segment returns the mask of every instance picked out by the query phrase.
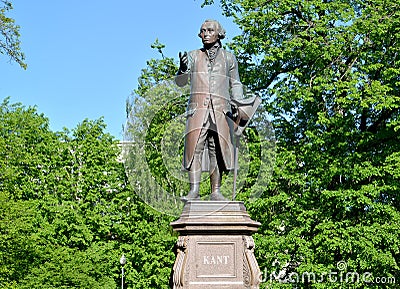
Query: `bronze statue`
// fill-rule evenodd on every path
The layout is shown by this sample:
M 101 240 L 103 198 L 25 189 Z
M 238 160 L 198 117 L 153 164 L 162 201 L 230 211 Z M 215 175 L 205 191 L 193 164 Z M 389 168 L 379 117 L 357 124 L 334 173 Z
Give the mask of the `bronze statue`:
M 219 22 L 212 20 L 206 20 L 202 25 L 198 35 L 202 40 L 203 48 L 189 52 L 179 53 L 180 65 L 175 80 L 178 86 L 184 86 L 190 81 L 191 90 L 186 113 L 186 130 L 183 161 L 183 166 L 189 173 L 190 190 L 186 197 L 181 197 L 183 201 L 199 199 L 199 190 L 201 178 L 203 153 L 206 147 L 209 153 L 209 167 L 211 187 L 210 200 L 226 200 L 220 191 L 222 173 L 234 169 L 234 123 L 231 118 L 235 113 L 234 101 L 243 97 L 243 88 L 239 78 L 237 61 L 234 55 L 222 48 L 221 41 L 225 36 L 225 31 Z

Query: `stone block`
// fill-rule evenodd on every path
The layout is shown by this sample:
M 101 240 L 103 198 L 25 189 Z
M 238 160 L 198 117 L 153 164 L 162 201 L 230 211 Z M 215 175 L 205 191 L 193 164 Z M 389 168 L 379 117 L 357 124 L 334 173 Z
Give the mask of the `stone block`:
M 260 223 L 251 220 L 242 202 L 200 201 L 191 201 L 186 204 L 179 219 L 171 224 L 174 230 L 180 233 L 176 246 L 176 259 L 171 276 L 171 289 L 194 289 L 229 288 L 233 289 L 250 288 L 259 288 L 261 273 L 254 255 L 254 242 L 251 236 L 257 229 Z

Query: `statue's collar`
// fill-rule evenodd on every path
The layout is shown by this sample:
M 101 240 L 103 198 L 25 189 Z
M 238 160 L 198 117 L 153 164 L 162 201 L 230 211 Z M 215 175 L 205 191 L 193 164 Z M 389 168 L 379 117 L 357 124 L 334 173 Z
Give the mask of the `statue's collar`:
M 221 46 L 219 42 L 216 42 L 213 46 L 208 49 L 207 50 L 204 46 L 202 50 L 202 51 L 206 52 L 207 55 L 211 62 L 212 61 L 216 58 L 216 56 L 218 51 Z

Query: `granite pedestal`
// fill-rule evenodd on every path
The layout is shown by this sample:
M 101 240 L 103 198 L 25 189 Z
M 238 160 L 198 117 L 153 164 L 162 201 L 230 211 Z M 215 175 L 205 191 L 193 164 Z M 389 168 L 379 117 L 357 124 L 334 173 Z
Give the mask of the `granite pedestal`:
M 171 275 L 171 289 L 195 289 L 228 288 L 233 289 L 252 288 L 259 288 L 261 273 L 254 255 L 254 242 L 251 234 L 257 231 L 260 224 L 250 218 L 242 202 L 232 201 L 187 201 L 179 220 L 170 223 L 174 230 L 180 233 L 176 246 L 176 260 Z

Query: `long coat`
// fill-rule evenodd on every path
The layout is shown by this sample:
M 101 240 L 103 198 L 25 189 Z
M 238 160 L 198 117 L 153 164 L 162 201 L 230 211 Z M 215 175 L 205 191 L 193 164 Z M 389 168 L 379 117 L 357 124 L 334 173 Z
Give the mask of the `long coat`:
M 223 154 L 221 159 L 226 170 L 232 170 L 234 165 L 233 128 L 233 123 L 229 117 L 231 113 L 231 99 L 239 99 L 243 97 L 243 90 L 239 76 L 237 62 L 235 56 L 231 53 L 221 48 L 219 48 L 213 63 L 211 63 L 205 50 L 203 49 L 196 50 L 188 52 L 188 69 L 185 73 L 177 75 L 175 79 L 178 86 L 185 86 L 190 81 L 191 90 L 186 113 L 187 117 L 183 164 L 184 169 L 190 170 L 194 155 L 195 148 L 202 128 L 210 114 L 212 119 L 215 120 L 216 128 L 218 135 L 220 150 L 216 150 Z

